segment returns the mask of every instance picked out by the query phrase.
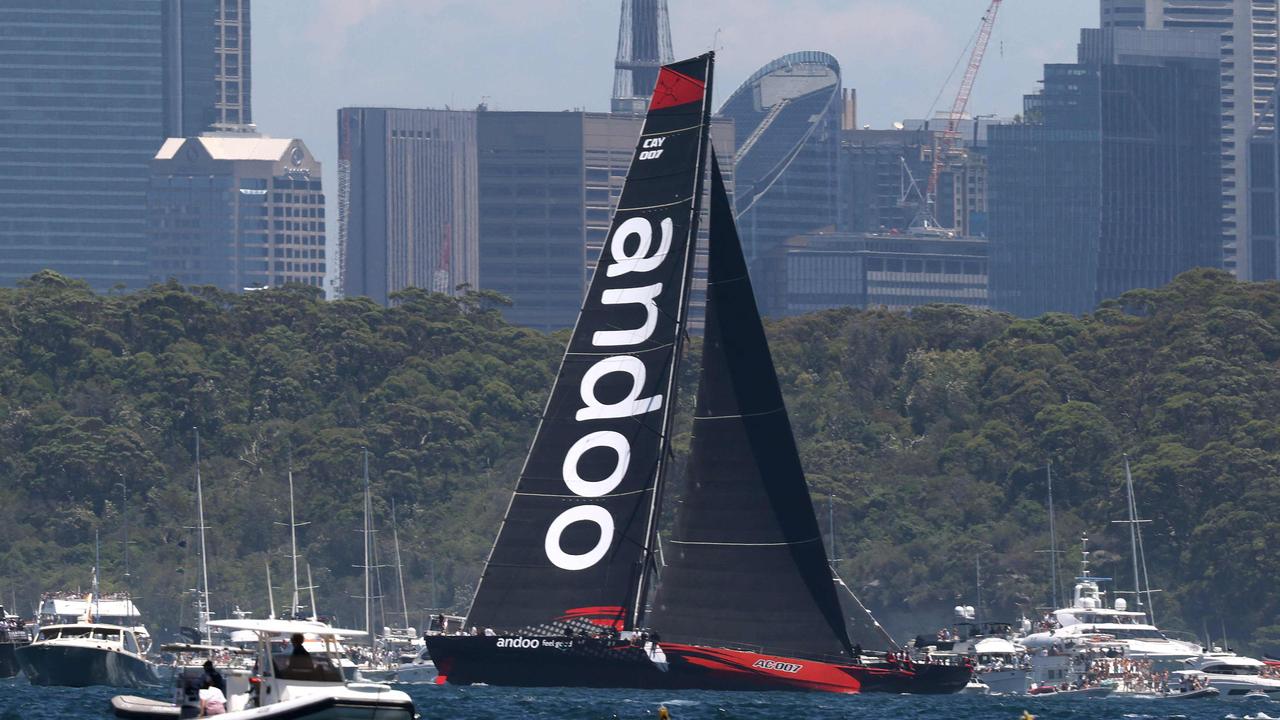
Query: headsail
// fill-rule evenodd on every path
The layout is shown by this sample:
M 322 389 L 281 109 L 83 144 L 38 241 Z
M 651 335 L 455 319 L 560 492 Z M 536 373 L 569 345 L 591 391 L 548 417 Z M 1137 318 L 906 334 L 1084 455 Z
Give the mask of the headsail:
M 776 653 L 836 655 L 849 653 L 850 645 L 821 536 L 757 307 L 724 185 L 713 152 L 706 326 L 685 493 L 671 540 L 665 544 L 665 565 L 650 624 L 664 639 L 701 644 L 754 645 Z
M 653 535 L 659 468 L 665 454 L 674 402 L 673 372 L 683 338 L 710 118 L 711 53 L 662 67 L 612 226 L 537 432 L 468 615 L 469 626 L 514 629 L 566 617 L 622 627 L 634 622 Z

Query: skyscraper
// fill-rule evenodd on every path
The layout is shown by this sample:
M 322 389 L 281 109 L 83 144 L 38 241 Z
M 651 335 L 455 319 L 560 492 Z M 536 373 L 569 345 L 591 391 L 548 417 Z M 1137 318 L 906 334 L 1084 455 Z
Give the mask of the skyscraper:
M 148 202 L 150 281 L 159 283 L 171 278 L 188 285 L 214 285 L 231 293 L 298 282 L 322 288 L 326 270 L 324 201 L 320 165 L 300 140 L 271 138 L 244 133 L 225 133 L 167 140 L 154 158 Z
M 385 305 L 391 293 L 410 286 L 451 294 L 459 284 L 479 288 L 479 238 L 476 113 L 467 111 L 370 108 L 344 108 L 338 111 L 339 153 L 339 270 L 342 293 L 351 296 L 368 296 Z
M 0 97 L 4 97 L 4 112 L 0 114 L 0 257 L 0 283 L 8 286 L 47 267 L 87 281 L 97 290 L 141 286 L 147 278 L 144 211 L 149 161 L 163 138 L 162 8 L 159 0 L 124 0 L 104 3 L 91 0 L 1 0 L 0 9 Z
M 622 5 L 617 54 L 615 62 L 615 77 L 611 110 L 616 113 L 644 114 L 647 109 L 649 100 L 656 82 L 660 66 L 673 60 L 667 0 L 622 0 Z
M 1091 312 L 1099 302 L 1133 288 L 1162 286 L 1178 273 L 1197 266 L 1221 266 L 1219 151 L 1222 133 L 1218 120 L 1218 40 L 1206 34 L 1112 28 L 1083 31 L 1078 63 L 1045 65 L 1043 91 L 1025 97 L 1023 123 L 993 126 L 989 131 L 991 296 L 994 307 L 1027 317 L 1050 311 Z
M 164 17 L 165 134 L 170 137 L 191 137 L 207 130 L 239 130 L 251 123 L 251 87 L 250 0 L 162 0 Z
M 1277 90 L 1277 14 L 1280 4 L 1274 0 L 1107 0 L 1101 0 L 1102 26 L 1129 24 L 1137 5 L 1143 5 L 1143 27 L 1150 29 L 1171 29 L 1190 30 L 1210 34 L 1219 42 L 1220 98 L 1218 102 L 1223 133 L 1221 150 L 1224 251 L 1224 266 L 1245 280 L 1251 276 L 1249 195 L 1246 188 L 1249 176 L 1247 147 L 1259 117 Z
M 220 116 L 211 110 L 217 94 L 200 77 L 218 81 L 228 94 L 238 88 L 235 102 L 247 120 L 248 84 L 227 79 L 235 58 L 237 71 L 247 73 L 247 0 L 56 0 L 0 0 L 0 95 L 5 101 L 0 123 L 0 284 L 10 285 L 46 267 L 86 281 L 97 290 L 144 285 L 148 276 L 146 219 L 145 214 L 150 162 L 170 129 L 185 127 L 180 118 L 190 116 L 192 132 L 205 130 L 204 117 L 215 123 Z M 215 58 L 226 57 L 226 74 L 215 75 Z M 238 47 L 220 55 L 218 42 Z
M 746 258 L 754 273 L 759 259 L 764 258 L 791 236 L 835 226 L 838 220 L 840 127 L 843 108 L 840 69 L 835 58 L 825 53 L 808 51 L 789 54 L 766 64 L 743 83 L 722 106 L 720 114 L 735 121 L 735 211 Z M 772 294 L 756 280 L 757 293 L 766 299 Z M 766 305 L 761 312 L 772 312 Z
M 477 114 L 479 152 L 480 286 L 506 294 L 515 303 L 504 314 L 513 323 L 545 330 L 571 328 L 602 249 L 644 119 L 636 115 L 570 112 L 486 112 Z M 730 156 L 733 148 L 732 123 L 713 120 L 712 139 L 718 151 Z M 692 292 L 696 300 L 705 289 L 705 243 L 696 260 Z M 701 325 L 700 302 L 691 303 L 690 328 L 696 330 Z M 732 191 L 732 167 L 724 162 L 727 188 Z

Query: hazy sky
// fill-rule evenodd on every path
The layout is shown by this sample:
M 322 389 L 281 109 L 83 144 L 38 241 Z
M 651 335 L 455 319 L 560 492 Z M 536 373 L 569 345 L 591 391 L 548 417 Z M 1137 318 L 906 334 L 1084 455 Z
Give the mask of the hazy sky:
M 326 194 L 335 197 L 336 109 L 345 106 L 376 106 L 473 108 L 483 100 L 494 110 L 609 109 L 621 1 L 617 0 L 256 0 L 253 4 L 253 114 L 260 131 L 277 137 L 301 137 L 324 164 Z M 990 0 L 668 0 L 676 58 L 717 49 L 716 106 L 757 68 L 780 55 L 801 50 L 827 51 L 840 61 L 844 85 L 858 89 L 860 123 L 886 128 L 895 120 L 926 115 L 958 61 L 960 65 L 937 108 L 949 107 L 963 67 L 965 51 Z M 1005 0 L 968 110 L 973 114 L 1020 112 L 1022 94 L 1035 90 L 1044 62 L 1073 62 L 1080 28 L 1098 25 L 1098 0 Z M 328 234 L 334 236 L 338 219 L 331 209 Z

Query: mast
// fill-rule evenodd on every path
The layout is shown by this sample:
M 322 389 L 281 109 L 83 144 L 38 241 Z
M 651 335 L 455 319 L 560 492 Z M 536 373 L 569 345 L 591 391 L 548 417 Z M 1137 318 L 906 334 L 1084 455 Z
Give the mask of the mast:
M 210 616 L 209 591 L 205 530 L 205 523 L 203 509 L 202 483 L 200 469 L 200 437 L 198 427 L 194 427 L 195 439 L 195 475 L 197 495 L 198 525 L 200 543 L 202 579 L 201 608 L 199 623 L 199 628 L 204 637 L 206 646 L 211 644 L 211 635 L 208 622 Z
M 268 597 L 268 619 L 276 619 L 276 614 L 270 568 L 269 557 L 265 559 L 266 574 Z
M 650 504 L 635 599 L 632 604 L 631 628 L 642 627 L 654 566 L 658 525 L 657 520 L 658 510 L 665 487 L 666 474 L 671 453 L 669 440 L 676 407 L 676 390 L 684 340 L 687 336 L 686 326 L 696 243 L 706 172 L 706 158 L 710 151 L 710 129 L 714 51 L 706 55 L 705 73 L 701 92 L 701 126 L 696 145 L 696 163 L 694 189 L 689 211 L 687 252 L 684 253 L 680 301 L 675 310 L 675 332 L 671 366 L 666 389 L 667 407 L 663 414 L 657 468 Z M 658 94 L 664 91 L 664 81 L 670 85 L 673 73 L 665 67 L 659 71 L 658 83 L 654 91 L 654 103 L 658 101 Z
M 99 533 L 95 527 L 95 561 L 92 582 L 93 610 L 93 621 L 97 621 L 100 610 L 100 554 Z
M 1064 606 L 1059 603 L 1059 593 L 1060 587 L 1057 569 L 1057 554 L 1055 518 L 1053 503 L 1051 461 L 1046 461 L 1046 475 L 1048 490 L 1048 508 L 1050 543 L 1051 586 L 1052 605 L 1055 610 Z
M 398 528 L 396 518 L 396 507 L 394 498 L 392 498 L 392 527 L 400 597 L 402 604 L 404 623 L 404 627 L 406 630 L 410 627 L 409 620 L 409 615 L 406 598 L 402 564 L 401 560 L 400 545 L 398 541 Z
M 1151 594 L 1153 592 L 1150 587 L 1141 535 L 1141 524 L 1151 521 L 1139 519 L 1137 515 L 1136 499 L 1128 454 L 1124 456 L 1126 483 L 1126 496 L 1128 512 L 1128 520 L 1112 522 L 1122 524 L 1129 524 L 1132 562 L 1134 575 L 1134 595 L 1138 610 L 1149 614 L 1151 623 L 1155 624 Z M 1145 584 L 1146 603 L 1142 602 Z M 1141 574 L 1139 568 L 1141 562 Z
M 318 613 L 314 591 L 315 587 L 312 578 L 312 573 L 309 561 L 306 566 L 309 598 L 311 609 L 310 615 L 308 619 L 312 621 L 318 621 Z
M 371 517 L 370 485 L 368 471 L 368 448 L 362 448 L 363 454 L 364 506 L 364 580 L 366 632 L 371 648 L 375 645 L 373 629 L 372 600 L 370 570 L 372 562 L 370 551 L 369 533 Z
M 292 468 L 292 457 L 290 451 L 288 463 L 289 511 L 289 520 L 292 568 L 292 601 L 289 613 L 291 617 L 295 618 L 299 616 L 300 610 L 300 591 L 298 559 L 299 555 L 297 546 L 296 531 L 297 527 L 309 524 L 309 522 L 298 523 L 295 518 L 294 486 Z

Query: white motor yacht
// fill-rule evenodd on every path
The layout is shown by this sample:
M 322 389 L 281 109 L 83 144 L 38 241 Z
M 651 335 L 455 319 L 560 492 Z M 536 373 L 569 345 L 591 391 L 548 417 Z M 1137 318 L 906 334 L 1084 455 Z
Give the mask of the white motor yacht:
M 40 627 L 51 625 L 77 623 L 90 614 L 96 622 L 126 627 L 133 632 L 142 654 L 150 653 L 152 641 L 150 634 L 142 622 L 140 611 L 128 595 L 121 593 L 108 593 L 97 597 L 78 593 L 50 593 L 42 597 L 36 624 Z
M 256 719 L 323 720 L 357 717 L 379 720 L 413 720 L 418 716 L 410 696 L 383 684 L 346 681 L 334 660 L 338 639 L 364 636 L 365 632 L 326 627 L 310 621 L 245 619 L 212 621 L 210 627 L 253 631 L 258 638 L 256 671 L 249 680 L 248 690 L 229 693 L 224 720 Z M 122 718 L 165 718 L 194 717 L 199 708 L 198 688 L 188 682 L 178 688 L 174 703 L 131 696 L 116 696 L 111 702 L 115 715 Z M 325 654 L 313 653 L 278 652 L 277 638 L 296 634 L 319 636 L 328 650 Z
M 1076 579 L 1071 606 L 1053 610 L 1047 628 L 1022 638 L 1022 644 L 1030 650 L 1056 648 L 1060 650 L 1090 642 L 1115 642 L 1123 645 L 1125 657 L 1161 663 L 1180 664 L 1184 659 L 1202 654 L 1202 648 L 1196 643 L 1171 638 L 1154 625 L 1149 622 L 1145 612 L 1129 610 L 1125 599 L 1119 597 L 1110 608 L 1098 583 L 1108 579 L 1091 576 L 1088 571 L 1088 551 L 1083 549 L 1082 574 Z
M 124 687 L 142 687 L 159 683 L 155 667 L 144 658 L 135 629 L 120 625 L 86 621 L 70 624 L 48 625 L 40 628 L 34 642 L 16 649 L 17 662 L 32 685 L 82 687 L 101 685 Z
M 1251 693 L 1265 693 L 1269 699 L 1280 700 L 1280 679 L 1263 675 L 1267 666 L 1263 661 L 1229 652 L 1219 652 L 1215 651 L 1187 659 L 1185 663 L 1188 669 L 1200 671 L 1207 680 L 1209 686 L 1218 689 L 1224 698 L 1240 698 Z

